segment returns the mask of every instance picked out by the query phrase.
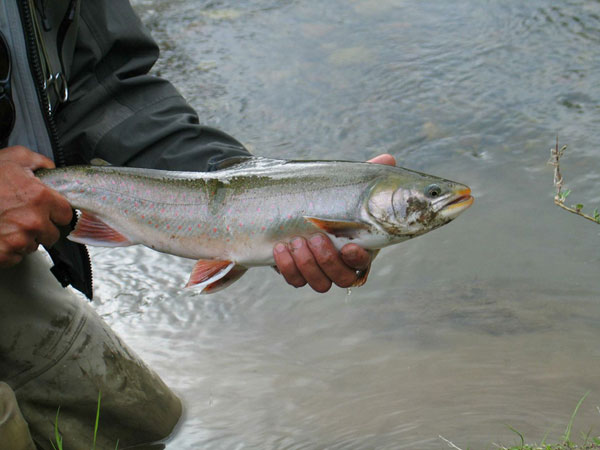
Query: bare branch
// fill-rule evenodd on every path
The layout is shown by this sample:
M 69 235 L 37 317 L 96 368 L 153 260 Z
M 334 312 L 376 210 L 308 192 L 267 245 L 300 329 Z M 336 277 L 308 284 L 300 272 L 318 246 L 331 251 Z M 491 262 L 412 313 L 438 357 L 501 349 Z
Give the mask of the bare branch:
M 570 212 L 578 215 L 595 223 L 600 224 L 600 216 L 597 210 L 594 211 L 594 217 L 593 217 L 582 212 L 583 205 L 579 204 L 571 207 L 567 206 L 564 201 L 571 192 L 562 190 L 564 182 L 563 177 L 560 171 L 559 160 L 563 155 L 567 147 L 566 145 L 559 149 L 558 142 L 558 137 L 557 135 L 555 148 L 550 148 L 551 156 L 548 164 L 554 166 L 554 185 L 556 189 L 556 193 L 554 199 L 554 203 L 560 207 Z

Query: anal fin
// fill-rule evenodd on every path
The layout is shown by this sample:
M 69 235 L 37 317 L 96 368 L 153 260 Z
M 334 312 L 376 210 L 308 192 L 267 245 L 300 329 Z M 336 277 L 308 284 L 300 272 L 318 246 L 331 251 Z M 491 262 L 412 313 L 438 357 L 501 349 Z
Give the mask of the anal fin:
M 107 224 L 96 216 L 86 211 L 82 211 L 74 230 L 69 234 L 68 239 L 75 242 L 96 246 L 113 247 L 117 247 L 128 246 L 134 244 L 128 238 Z
M 193 269 L 186 287 L 200 287 L 202 294 L 213 293 L 225 288 L 240 278 L 247 270 L 247 268 L 230 261 L 224 260 L 198 260 Z

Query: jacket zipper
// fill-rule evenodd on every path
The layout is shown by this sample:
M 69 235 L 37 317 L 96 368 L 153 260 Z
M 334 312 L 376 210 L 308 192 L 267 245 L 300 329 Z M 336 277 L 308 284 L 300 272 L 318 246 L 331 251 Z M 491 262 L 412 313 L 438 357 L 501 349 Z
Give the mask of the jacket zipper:
M 66 160 L 61 146 L 58 140 L 58 135 L 55 124 L 49 114 L 49 101 L 43 87 L 44 83 L 44 78 L 39 55 L 37 51 L 37 45 L 35 39 L 35 33 L 32 14 L 27 0 L 21 2 L 23 21 L 25 27 L 26 45 L 29 59 L 34 75 L 37 93 L 42 105 L 42 112 L 54 154 L 56 167 L 61 167 L 66 166 Z
M 54 155 L 55 165 L 58 167 L 63 167 L 67 165 L 66 157 L 58 138 L 58 132 L 54 121 L 49 112 L 50 110 L 49 100 L 44 89 L 44 78 L 36 43 L 32 12 L 29 5 L 28 0 L 20 1 L 23 24 L 25 28 L 26 45 L 29 59 L 33 73 L 37 94 L 42 106 L 42 113 L 47 130 Z M 87 280 L 86 292 L 84 292 L 90 299 L 93 287 L 91 261 L 89 253 L 84 245 L 78 245 L 80 255 L 83 265 L 85 279 Z

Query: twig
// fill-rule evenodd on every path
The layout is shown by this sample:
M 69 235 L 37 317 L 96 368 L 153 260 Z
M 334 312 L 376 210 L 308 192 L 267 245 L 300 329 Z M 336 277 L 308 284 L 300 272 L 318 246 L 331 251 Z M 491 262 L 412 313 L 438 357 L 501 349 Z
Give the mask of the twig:
M 439 438 L 445 442 L 449 447 L 454 449 L 457 450 L 462 450 L 461 448 L 457 446 L 447 439 L 440 435 L 439 434 Z
M 597 209 L 594 212 L 594 216 L 588 215 L 582 212 L 583 206 L 582 204 L 573 205 L 572 207 L 565 205 L 564 201 L 570 193 L 570 190 L 562 191 L 563 185 L 563 177 L 560 171 L 559 161 L 567 147 L 566 145 L 559 149 L 558 142 L 558 137 L 557 135 L 556 143 L 556 147 L 550 149 L 551 157 L 547 164 L 554 166 L 554 185 L 556 188 L 556 193 L 554 199 L 554 203 L 560 207 L 570 212 L 578 215 L 598 224 L 600 224 L 600 215 Z

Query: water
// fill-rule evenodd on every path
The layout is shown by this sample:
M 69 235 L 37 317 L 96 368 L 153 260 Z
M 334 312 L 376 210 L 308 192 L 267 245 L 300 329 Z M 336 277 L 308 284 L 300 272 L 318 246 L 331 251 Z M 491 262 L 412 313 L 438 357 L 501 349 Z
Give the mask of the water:
M 474 206 L 453 223 L 423 237 L 380 252 L 366 287 L 351 290 L 335 289 L 325 295 L 288 287 L 272 269 L 254 269 L 224 292 L 206 297 L 182 289 L 194 262 L 135 248 L 93 251 L 99 310 L 128 343 L 182 396 L 188 413 L 168 449 L 272 448 L 277 449 L 438 449 L 449 448 L 440 435 L 462 448 L 480 449 L 520 442 L 507 424 L 522 432 L 529 441 L 558 441 L 579 398 L 591 390 L 575 421 L 573 436 L 599 432 L 600 294 L 600 227 L 553 206 L 552 169 L 546 163 L 558 132 L 561 144 L 569 144 L 562 166 L 571 202 L 583 202 L 589 211 L 600 204 L 600 2 L 583 0 L 531 1 L 301 0 L 136 0 L 135 6 L 164 51 L 155 71 L 172 80 L 199 112 L 202 122 L 230 132 L 260 156 L 365 160 L 385 151 L 394 154 L 401 165 L 470 184 L 476 199 Z

